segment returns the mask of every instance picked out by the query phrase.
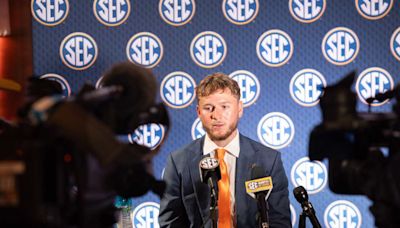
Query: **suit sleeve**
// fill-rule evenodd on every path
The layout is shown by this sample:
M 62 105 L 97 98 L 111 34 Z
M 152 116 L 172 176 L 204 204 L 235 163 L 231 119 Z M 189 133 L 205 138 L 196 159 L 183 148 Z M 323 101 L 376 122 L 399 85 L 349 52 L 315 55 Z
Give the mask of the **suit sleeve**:
M 276 157 L 275 161 L 271 170 L 271 175 L 273 183 L 273 189 L 268 200 L 269 208 L 269 219 L 271 227 L 291 227 L 291 218 L 289 205 L 288 188 L 288 182 L 282 162 L 280 153 L 278 153 Z
M 185 208 L 182 201 L 181 186 L 181 179 L 179 175 L 175 164 L 173 158 L 170 154 L 167 160 L 166 167 L 164 173 L 164 178 L 163 178 L 167 185 L 165 192 L 161 200 L 160 204 L 159 223 L 161 228 L 166 227 L 170 228 L 189 227 L 189 223 Z

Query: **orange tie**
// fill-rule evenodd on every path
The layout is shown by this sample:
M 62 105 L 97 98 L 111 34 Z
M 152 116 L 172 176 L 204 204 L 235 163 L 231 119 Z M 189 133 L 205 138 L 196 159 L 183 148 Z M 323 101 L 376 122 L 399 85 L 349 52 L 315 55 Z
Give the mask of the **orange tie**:
M 221 178 L 218 182 L 218 214 L 219 212 L 218 219 L 218 227 L 221 228 L 230 228 L 232 227 L 232 223 L 230 209 L 230 195 L 229 178 L 227 166 L 224 160 L 224 157 L 226 150 L 221 148 L 217 148 L 216 151 L 217 158 L 219 161 L 221 174 Z

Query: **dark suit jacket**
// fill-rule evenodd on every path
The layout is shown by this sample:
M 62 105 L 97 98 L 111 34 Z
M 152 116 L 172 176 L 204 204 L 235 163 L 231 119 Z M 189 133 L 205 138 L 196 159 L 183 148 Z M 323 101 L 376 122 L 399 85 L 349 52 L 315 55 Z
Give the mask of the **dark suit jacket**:
M 167 184 L 166 190 L 160 204 L 159 222 L 161 227 L 185 228 L 192 227 L 201 227 L 202 223 L 206 223 L 205 227 L 211 227 L 211 220 L 209 219 L 210 193 L 208 185 L 200 182 L 199 163 L 203 155 L 202 150 L 205 136 L 194 141 L 185 147 L 170 154 L 168 158 L 164 174 L 164 180 Z M 273 189 L 268 199 L 269 209 L 269 219 L 271 227 L 291 227 L 288 193 L 288 183 L 280 157 L 280 153 L 242 135 L 240 135 L 240 153 L 236 163 L 235 196 L 237 228 L 242 228 L 247 227 L 252 228 L 256 228 L 257 201 L 246 194 L 245 181 L 251 180 L 251 169 L 253 165 L 262 166 L 265 170 L 265 176 L 271 176 L 273 183 Z

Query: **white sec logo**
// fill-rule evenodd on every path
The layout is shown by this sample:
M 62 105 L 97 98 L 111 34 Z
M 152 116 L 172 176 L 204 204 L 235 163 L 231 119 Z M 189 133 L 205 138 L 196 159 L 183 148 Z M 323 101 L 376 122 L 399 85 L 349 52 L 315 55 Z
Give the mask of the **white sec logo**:
M 89 35 L 85 33 L 80 32 L 76 32 L 71 34 L 64 38 L 60 46 L 60 50 L 59 50 L 62 61 L 65 65 L 72 69 L 77 70 L 84 70 L 88 68 L 93 65 L 97 58 L 98 52 L 97 45 L 94 39 Z
M 360 46 L 358 37 L 353 31 L 347 28 L 343 27 L 338 27 L 329 31 L 325 36 L 322 42 L 322 51 L 324 56 L 327 60 L 333 64 L 338 65 L 345 65 L 349 63 L 355 59 L 359 51 Z
M 95 0 L 93 4 L 93 11 L 95 16 L 98 21 L 107 26 L 117 26 L 125 22 L 129 16 L 131 11 L 130 2 L 129 0 Z
M 376 20 L 382 18 L 387 15 L 390 11 L 392 7 L 393 4 L 393 0 L 355 0 L 355 3 L 358 13 L 363 17 L 370 20 Z
M 290 118 L 286 115 L 282 113 L 278 112 L 273 112 L 267 114 L 259 121 L 257 131 L 258 137 L 261 142 L 265 145 L 274 149 L 280 149 L 285 147 L 290 144 L 294 136 L 295 132 L 294 124 Z
M 261 35 L 257 43 L 256 48 L 258 58 L 266 65 L 272 67 L 278 67 L 283 65 L 288 62 L 292 55 L 294 49 L 292 40 L 288 34 L 280 30 L 269 30 Z
M 323 14 L 325 10 L 326 6 L 326 0 L 289 0 L 289 8 L 290 12 L 295 19 L 301 22 L 306 23 L 311 23 L 319 19 Z
M 184 108 L 190 105 L 193 101 L 195 97 L 195 90 L 196 84 L 192 77 L 188 74 L 184 72 L 177 71 L 169 74 L 163 80 L 160 87 L 160 92 L 162 100 L 169 106 L 173 108 Z
M 224 14 L 225 18 L 227 18 L 229 22 L 230 22 L 237 25 L 244 25 L 249 23 L 254 20 L 258 13 L 259 7 L 259 1 L 257 0 L 224 0 L 222 4 L 222 10 Z
M 193 122 L 191 130 L 191 135 L 193 140 L 200 138 L 206 134 L 206 133 L 201 122 L 199 118 L 198 118 Z
M 365 70 L 359 75 L 355 85 L 357 93 L 359 98 L 363 103 L 368 104 L 366 101 L 368 98 L 372 98 L 376 96 L 376 95 L 380 93 L 384 93 L 387 91 L 393 90 L 394 84 L 392 77 L 387 71 L 381 68 L 377 67 L 373 67 Z M 375 106 L 380 106 L 389 101 L 387 100 L 379 102 L 380 101 L 375 101 L 370 105 Z
M 131 218 L 133 227 L 136 228 L 159 228 L 160 226 L 158 222 L 159 210 L 160 207 L 158 203 L 152 202 L 144 202 L 136 207 L 131 214 Z
M 163 46 L 160 39 L 155 35 L 151 33 L 145 32 L 141 32 L 131 37 L 127 44 L 126 51 L 127 56 L 130 61 L 140 66 L 147 68 L 152 68 L 156 66 L 161 60 L 163 55 Z
M 196 8 L 194 0 L 160 0 L 159 5 L 159 12 L 162 19 L 167 23 L 174 26 L 180 26 L 184 25 L 189 22 L 193 17 L 195 13 L 195 8 Z
M 289 90 L 293 100 L 299 104 L 303 106 L 308 107 L 314 106 L 318 104 L 324 88 L 326 87 L 326 83 L 325 79 L 321 73 L 313 69 L 303 69 L 296 73 L 292 78 L 290 82 L 290 86 Z
M 192 40 L 190 47 L 190 53 L 193 60 L 196 64 L 202 67 L 207 68 L 212 68 L 217 66 L 221 64 L 225 58 L 227 51 L 227 47 L 224 39 L 218 34 L 214 32 L 210 31 L 206 31 L 199 34 Z
M 247 107 L 253 104 L 258 99 L 260 92 L 260 84 L 257 77 L 252 73 L 248 71 L 243 70 L 239 70 L 230 74 L 229 76 L 237 82 L 240 88 L 241 94 L 240 99 L 243 103 L 243 107 Z
M 338 200 L 330 204 L 326 209 L 324 213 L 324 220 L 326 227 L 331 228 L 360 228 L 362 223 L 362 219 L 361 214 L 359 210 L 352 202 L 344 200 Z
M 296 163 L 292 166 L 291 173 L 291 178 L 292 182 L 295 187 L 299 186 L 303 186 L 307 190 L 309 194 L 314 194 L 320 192 L 326 185 L 328 177 L 326 167 L 322 162 L 318 161 L 310 161 L 308 157 L 304 157 L 295 162 Z
M 394 32 L 392 35 L 390 42 L 390 45 L 391 51 L 394 57 L 399 61 L 400 61 L 400 27 L 398 27 Z
M 129 138 L 130 143 L 134 143 L 134 142 L 140 145 L 153 149 L 160 145 L 160 144 L 164 138 L 165 134 L 165 129 L 163 125 L 156 123 L 150 123 L 148 124 L 142 125 L 135 129 L 134 133 L 128 135 L 128 140 Z
M 67 0 L 32 0 L 31 3 L 31 10 L 32 14 L 35 19 L 35 20 L 44 25 L 49 26 L 53 26 L 57 25 L 61 23 L 65 20 L 68 15 L 69 9 L 69 1 Z

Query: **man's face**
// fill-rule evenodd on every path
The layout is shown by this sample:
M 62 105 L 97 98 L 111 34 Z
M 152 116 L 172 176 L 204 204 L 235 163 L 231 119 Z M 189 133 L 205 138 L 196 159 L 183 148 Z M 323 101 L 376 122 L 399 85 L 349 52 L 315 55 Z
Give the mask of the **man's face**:
M 200 97 L 198 102 L 197 111 L 199 117 L 205 130 L 213 141 L 225 141 L 229 142 L 234 138 L 239 118 L 242 116 L 243 110 L 243 106 L 241 101 L 233 95 L 229 89 L 224 90 L 219 90 L 215 92 L 208 96 Z

